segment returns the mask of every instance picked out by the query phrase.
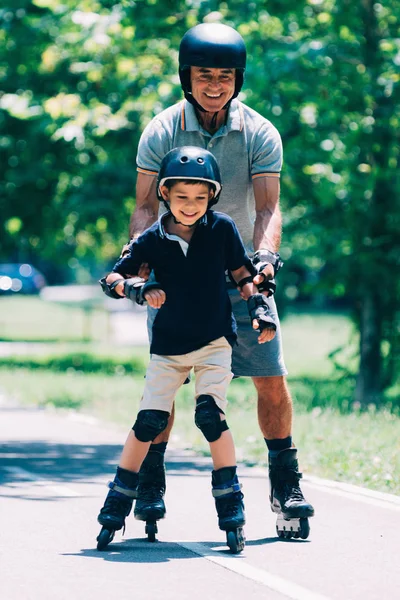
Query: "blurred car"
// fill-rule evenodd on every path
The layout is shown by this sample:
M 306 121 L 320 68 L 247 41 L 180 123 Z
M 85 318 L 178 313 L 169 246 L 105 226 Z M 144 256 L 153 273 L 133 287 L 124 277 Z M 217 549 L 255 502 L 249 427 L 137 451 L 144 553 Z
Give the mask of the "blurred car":
M 8 263 L 6 264 L 0 264 L 0 295 L 5 294 L 19 293 L 24 294 L 39 294 L 42 288 L 46 286 L 46 280 L 42 273 L 30 264 L 14 263 Z

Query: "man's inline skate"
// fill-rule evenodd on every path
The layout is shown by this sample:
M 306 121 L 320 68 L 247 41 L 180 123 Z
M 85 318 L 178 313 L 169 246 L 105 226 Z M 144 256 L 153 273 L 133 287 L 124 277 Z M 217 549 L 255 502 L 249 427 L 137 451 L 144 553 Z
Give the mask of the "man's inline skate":
M 140 470 L 139 477 L 139 483 L 137 491 L 137 498 L 134 510 L 134 518 L 146 522 L 145 531 L 150 542 L 156 541 L 156 535 L 158 532 L 157 521 L 164 518 L 166 513 L 165 503 L 163 499 L 166 489 L 166 482 L 164 462 L 164 455 L 156 451 L 150 450 L 145 459 Z
M 277 456 L 269 459 L 270 499 L 272 511 L 277 514 L 276 530 L 279 538 L 287 539 L 296 538 L 306 539 L 309 535 L 310 529 L 308 518 L 314 515 L 314 507 L 306 501 L 300 488 L 299 484 L 302 474 L 298 472 L 297 450 L 294 448 L 289 448 L 279 452 Z
M 243 499 L 243 495 L 241 489 L 236 473 L 236 467 L 225 467 L 212 472 L 212 494 L 215 499 L 216 508 L 218 516 L 218 524 L 220 529 L 226 532 L 227 544 L 231 553 L 235 554 L 239 553 L 244 549 L 245 543 L 245 538 L 243 528 L 245 521 L 245 517 Z
M 103 526 L 97 538 L 97 550 L 104 550 L 113 539 L 115 532 L 121 529 L 125 529 L 125 519 L 131 512 L 133 501 L 137 496 L 137 491 L 139 480 L 139 474 L 118 467 L 116 475 L 113 482 L 109 482 L 108 487 L 110 488 L 104 504 L 98 516 L 98 522 Z

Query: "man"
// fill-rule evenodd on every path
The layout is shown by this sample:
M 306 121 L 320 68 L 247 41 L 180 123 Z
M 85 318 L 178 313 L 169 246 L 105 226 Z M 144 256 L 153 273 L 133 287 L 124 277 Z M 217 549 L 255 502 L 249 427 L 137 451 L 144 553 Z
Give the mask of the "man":
M 190 29 L 181 40 L 179 56 L 179 73 L 185 100 L 167 109 L 153 119 L 145 129 L 139 143 L 137 162 L 138 177 L 137 181 L 136 208 L 131 218 L 130 233 L 133 241 L 158 218 L 158 202 L 156 192 L 157 175 L 163 156 L 173 148 L 187 145 L 204 147 L 214 154 L 220 165 L 223 187 L 218 209 L 233 218 L 259 273 L 253 281 L 267 297 L 270 313 L 276 325 L 276 330 L 269 330 L 269 343 L 258 345 L 256 337 L 248 327 L 248 316 L 237 289 L 230 290 L 231 303 L 238 326 L 238 346 L 233 350 L 232 369 L 235 376 L 251 376 L 257 391 L 259 425 L 269 451 L 270 502 L 272 510 L 278 514 L 277 531 L 281 537 L 307 537 L 309 532 L 308 518 L 314 515 L 314 509 L 304 498 L 299 486 L 301 475 L 298 471 L 297 452 L 292 443 L 292 401 L 285 379 L 287 372 L 284 364 L 278 315 L 273 297 L 275 287 L 274 278 L 281 265 L 278 251 L 281 238 L 281 215 L 279 206 L 280 176 L 282 161 L 282 148 L 279 133 L 269 121 L 236 99 L 242 87 L 246 62 L 246 51 L 243 39 L 233 28 L 224 25 L 203 23 Z M 143 483 L 135 509 L 135 515 L 154 507 L 165 512 L 162 496 L 165 490 L 163 457 L 173 421 L 172 415 L 167 429 L 155 440 L 143 465 L 141 474 Z M 154 314 L 149 310 L 149 335 Z

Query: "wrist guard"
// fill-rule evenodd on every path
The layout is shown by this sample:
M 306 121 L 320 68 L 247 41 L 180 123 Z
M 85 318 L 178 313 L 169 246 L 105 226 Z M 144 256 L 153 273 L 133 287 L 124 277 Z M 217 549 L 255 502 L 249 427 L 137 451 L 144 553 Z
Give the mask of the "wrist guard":
M 106 282 L 106 277 L 103 277 L 99 282 L 101 286 L 104 293 L 108 296 L 115 299 L 120 299 L 124 297 L 120 295 L 115 291 L 115 287 L 120 283 L 126 280 L 122 277 L 115 281 L 110 284 Z
M 151 281 L 147 282 L 143 278 L 139 277 L 131 277 L 133 278 L 126 279 L 124 285 L 124 292 L 127 298 L 140 305 L 143 305 L 145 302 L 145 293 L 153 289 L 162 289 L 160 284 L 155 281 Z
M 261 294 L 255 294 L 249 297 L 247 304 L 248 310 L 252 325 L 254 319 L 258 320 L 259 326 L 257 331 L 261 331 L 267 328 L 276 331 L 277 327 L 274 319 L 271 314 L 267 299 L 264 295 L 260 293 Z
M 268 280 L 264 275 L 264 281 L 257 285 L 258 290 L 261 292 L 267 292 L 270 297 L 276 292 L 276 286 L 275 277 L 277 273 L 284 264 L 280 257 L 279 253 L 275 253 L 265 249 L 261 249 L 256 251 L 253 257 L 253 265 L 259 275 L 269 263 L 274 267 L 274 278 Z

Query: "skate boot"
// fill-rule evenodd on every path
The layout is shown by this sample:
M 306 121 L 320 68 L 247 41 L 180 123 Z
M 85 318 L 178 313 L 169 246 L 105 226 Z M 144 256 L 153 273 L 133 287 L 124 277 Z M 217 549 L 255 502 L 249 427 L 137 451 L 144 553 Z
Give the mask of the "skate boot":
M 139 475 L 118 467 L 116 475 L 113 482 L 108 482 L 109 491 L 104 504 L 98 516 L 98 522 L 103 526 L 97 538 L 97 549 L 102 550 L 111 542 L 114 537 L 115 531 L 122 529 L 125 530 L 125 519 L 131 512 L 133 501 L 137 496 L 137 490 Z
M 240 553 L 244 548 L 245 542 L 243 527 L 245 523 L 245 517 L 243 499 L 243 495 L 241 489 L 236 473 L 236 467 L 225 467 L 212 472 L 212 494 L 215 500 L 218 517 L 218 525 L 221 530 L 226 531 L 227 544 L 232 554 Z
M 166 489 L 166 483 L 164 461 L 164 455 L 159 452 L 150 450 L 143 463 L 139 475 L 139 482 L 137 500 L 135 506 L 134 513 L 135 519 L 147 522 L 146 523 L 145 531 L 150 542 L 156 541 L 156 535 L 158 532 L 157 521 L 165 517 L 166 511 L 165 504 L 163 499 Z
M 278 537 L 287 539 L 294 538 L 300 538 L 305 539 L 309 536 L 310 528 L 308 518 L 314 516 L 314 508 L 305 499 L 299 485 L 299 481 L 303 475 L 298 471 L 297 450 L 294 448 L 289 448 L 279 452 L 277 456 L 269 459 L 270 499 L 272 511 L 277 514 L 277 520 L 276 529 Z

